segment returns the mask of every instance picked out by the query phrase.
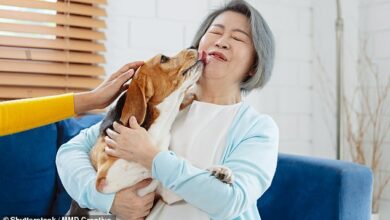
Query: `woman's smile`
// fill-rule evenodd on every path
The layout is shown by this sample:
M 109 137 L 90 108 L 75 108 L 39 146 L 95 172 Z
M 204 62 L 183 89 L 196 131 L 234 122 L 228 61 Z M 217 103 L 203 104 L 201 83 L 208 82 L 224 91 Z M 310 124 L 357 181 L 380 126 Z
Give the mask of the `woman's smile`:
M 208 60 L 213 59 L 214 59 L 218 61 L 224 62 L 228 61 L 227 57 L 221 52 L 216 51 L 212 51 L 208 53 Z

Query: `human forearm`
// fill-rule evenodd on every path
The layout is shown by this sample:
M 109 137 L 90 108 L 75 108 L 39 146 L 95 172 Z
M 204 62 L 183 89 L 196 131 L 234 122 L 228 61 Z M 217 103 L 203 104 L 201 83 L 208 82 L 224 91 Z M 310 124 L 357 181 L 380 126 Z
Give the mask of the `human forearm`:
M 208 171 L 202 170 L 193 166 L 184 160 L 177 157 L 167 152 L 163 152 L 156 156 L 152 172 L 153 177 L 160 181 L 164 187 L 170 189 L 187 202 L 205 212 L 213 219 L 233 219 L 245 211 L 257 200 L 261 193 L 267 186 L 260 182 L 258 178 L 252 178 L 242 179 L 239 173 L 235 173 L 235 182 L 231 185 L 224 183 L 212 176 Z M 249 187 L 248 180 L 254 180 Z
M 97 124 L 92 127 L 83 131 L 78 135 L 65 144 L 60 147 L 57 154 L 56 162 L 58 173 L 65 188 L 72 198 L 74 198 L 81 206 L 100 210 L 107 213 L 109 212 L 114 198 L 114 194 L 104 194 L 97 192 L 95 187 L 96 173 L 90 162 L 89 156 L 89 152 L 93 145 L 99 132 L 98 131 L 100 124 Z
M 99 106 L 99 103 L 96 101 L 98 97 L 96 97 L 96 95 L 94 92 L 90 91 L 89 92 L 85 92 L 77 93 L 74 95 L 74 112 L 77 114 L 81 114 L 95 109 L 102 108 L 105 106 Z
M 232 185 L 226 184 L 217 179 L 208 172 L 195 167 L 186 161 L 178 157 L 172 152 L 162 152 L 157 155 L 153 161 L 152 176 L 161 182 L 163 186 L 173 191 L 182 198 L 189 203 L 209 214 L 214 219 L 233 219 L 251 207 L 270 185 L 276 168 L 278 148 L 278 130 L 276 126 L 263 122 L 261 127 L 254 127 L 249 130 L 253 132 L 247 135 L 238 145 L 228 147 L 219 164 L 230 168 L 234 176 L 234 181 Z
M 60 95 L 43 97 L 3 102 L 0 103 L 0 136 L 14 133 L 45 125 L 51 123 L 73 116 L 75 114 L 74 109 L 74 97 L 72 93 Z

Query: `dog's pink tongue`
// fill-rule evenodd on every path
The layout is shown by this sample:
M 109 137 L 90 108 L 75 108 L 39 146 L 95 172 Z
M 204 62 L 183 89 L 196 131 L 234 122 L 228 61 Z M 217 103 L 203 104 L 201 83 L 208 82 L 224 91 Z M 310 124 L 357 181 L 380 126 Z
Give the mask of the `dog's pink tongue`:
M 204 64 L 208 63 L 206 62 L 207 60 L 207 53 L 205 51 L 201 51 L 200 54 L 199 60 L 201 60 Z

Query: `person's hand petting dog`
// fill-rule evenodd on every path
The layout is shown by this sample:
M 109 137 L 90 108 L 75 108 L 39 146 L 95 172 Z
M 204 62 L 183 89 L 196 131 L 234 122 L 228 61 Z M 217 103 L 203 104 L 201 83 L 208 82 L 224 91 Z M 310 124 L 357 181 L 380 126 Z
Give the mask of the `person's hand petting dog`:
M 105 141 L 107 145 L 104 151 L 109 155 L 139 163 L 145 167 L 151 169 L 154 157 L 160 152 L 155 146 L 149 134 L 144 128 L 139 125 L 135 117 L 131 116 L 129 122 L 129 127 L 126 127 L 116 122 L 113 123 L 114 130 L 107 129 L 107 136 L 105 137 Z
M 115 73 L 113 74 L 102 83 L 98 87 L 91 91 L 78 93 L 74 94 L 74 99 L 75 113 L 79 114 L 95 109 L 99 109 L 107 107 L 110 104 L 124 91 L 127 90 L 128 86 L 126 83 L 134 74 L 135 70 L 145 63 L 142 61 L 135 61 L 137 62 L 132 62 L 125 65 Z

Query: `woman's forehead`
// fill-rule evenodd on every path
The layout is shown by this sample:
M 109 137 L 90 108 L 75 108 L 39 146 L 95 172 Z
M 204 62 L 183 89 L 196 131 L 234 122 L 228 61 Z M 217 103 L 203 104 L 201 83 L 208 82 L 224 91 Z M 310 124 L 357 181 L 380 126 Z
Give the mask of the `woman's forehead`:
M 249 19 L 244 15 L 240 13 L 231 11 L 225 11 L 217 16 L 213 21 L 210 27 L 215 26 L 232 30 L 241 30 L 248 34 L 249 35 L 251 34 L 251 30 L 249 22 Z

